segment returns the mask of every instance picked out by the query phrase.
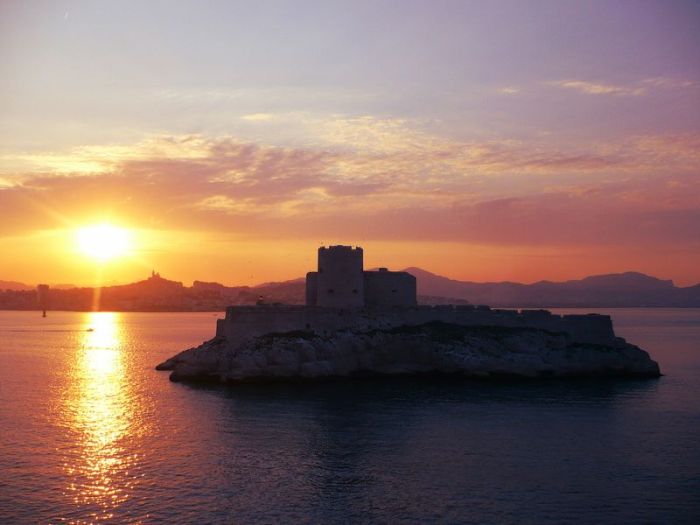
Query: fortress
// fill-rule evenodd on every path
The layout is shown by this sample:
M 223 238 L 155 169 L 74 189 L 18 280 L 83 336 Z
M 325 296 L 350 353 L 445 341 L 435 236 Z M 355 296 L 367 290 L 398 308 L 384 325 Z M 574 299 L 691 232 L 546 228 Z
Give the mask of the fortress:
M 391 272 L 382 267 L 377 271 L 363 271 L 363 250 L 359 247 L 341 246 L 319 247 L 318 254 L 318 271 L 306 273 L 306 305 L 332 308 L 395 307 L 417 306 L 416 278 L 407 272 Z
M 514 310 L 492 309 L 488 306 L 460 305 L 421 306 L 417 304 L 417 291 L 416 278 L 405 272 L 393 272 L 381 267 L 378 271 L 365 271 L 363 267 L 363 251 L 361 247 L 332 246 L 318 248 L 318 269 L 306 275 L 306 306 L 282 305 L 231 306 L 227 308 L 225 318 L 217 321 L 217 337 L 224 337 L 232 343 L 241 343 L 253 337 L 274 333 L 303 331 L 325 336 L 344 330 L 357 330 L 388 329 L 401 326 L 414 326 L 436 321 L 466 326 L 493 326 L 534 328 L 559 333 L 567 333 L 573 342 L 596 344 L 609 344 L 616 339 L 610 317 L 596 314 L 576 315 L 557 315 L 545 310 Z

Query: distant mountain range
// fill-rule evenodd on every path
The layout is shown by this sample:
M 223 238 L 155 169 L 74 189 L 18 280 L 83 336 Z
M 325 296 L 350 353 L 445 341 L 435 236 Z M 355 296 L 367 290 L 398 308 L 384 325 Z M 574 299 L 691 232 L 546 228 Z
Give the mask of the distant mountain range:
M 637 272 L 631 272 L 592 276 L 581 279 L 562 282 L 542 281 L 530 284 L 507 282 L 483 283 L 455 280 L 431 273 L 419 268 L 412 267 L 404 270 L 416 276 L 419 296 L 436 296 L 467 300 L 473 304 L 486 304 L 498 307 L 670 307 L 700 307 L 700 284 L 688 287 L 676 287 L 671 280 L 662 280 Z
M 6 281 L 0 280 L 0 291 L 5 290 L 22 291 L 33 290 L 37 287 L 23 283 L 14 281 Z M 55 289 L 67 289 L 76 288 L 76 286 L 72 284 L 65 284 L 59 283 L 57 284 L 52 284 L 51 287 Z
M 483 283 L 453 280 L 415 267 L 404 269 L 417 278 L 418 298 L 420 304 L 485 304 L 495 307 L 520 307 L 533 308 L 556 307 L 700 307 L 700 284 L 688 287 L 676 287 L 671 280 L 662 280 L 636 272 L 593 276 L 578 280 L 559 282 L 542 281 L 530 284 L 507 282 Z M 100 295 L 100 308 L 104 310 L 147 311 L 166 311 L 219 310 L 229 305 L 252 304 L 261 301 L 268 303 L 303 304 L 305 295 L 305 283 L 303 278 L 288 281 L 266 283 L 256 286 L 227 286 L 214 282 L 195 281 L 192 287 L 185 287 L 182 283 L 165 279 L 154 273 L 149 279 L 130 284 L 102 287 Z M 96 294 L 92 288 L 51 285 L 51 309 L 66 310 L 90 310 Z M 35 309 L 37 304 L 36 290 L 33 286 L 11 281 L 0 281 L 0 309 Z

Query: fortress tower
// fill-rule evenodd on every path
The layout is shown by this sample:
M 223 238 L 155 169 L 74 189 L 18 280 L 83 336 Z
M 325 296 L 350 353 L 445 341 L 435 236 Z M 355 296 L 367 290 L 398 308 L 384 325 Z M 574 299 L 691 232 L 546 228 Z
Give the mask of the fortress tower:
M 361 247 L 341 246 L 319 247 L 318 254 L 318 271 L 306 273 L 306 306 L 313 306 L 339 308 L 386 308 L 412 306 L 416 306 L 416 278 L 405 272 L 391 272 L 382 267 L 377 271 L 363 271 L 363 251 Z
M 318 251 L 318 270 L 315 277 L 316 298 L 315 305 L 325 307 L 348 308 L 360 308 L 364 306 L 363 250 L 359 247 L 339 246 L 321 247 Z

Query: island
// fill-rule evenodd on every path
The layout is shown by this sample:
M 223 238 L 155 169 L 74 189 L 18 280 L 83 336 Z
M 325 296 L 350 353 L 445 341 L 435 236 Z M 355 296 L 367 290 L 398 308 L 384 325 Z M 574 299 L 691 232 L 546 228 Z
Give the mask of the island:
M 608 377 L 652 378 L 661 376 L 658 364 L 645 351 L 615 335 L 611 318 L 605 315 L 557 315 L 545 310 L 506 310 L 468 304 L 427 306 L 416 304 L 416 277 L 406 272 L 392 272 L 385 268 L 369 271 L 363 270 L 363 251 L 361 247 L 331 246 L 318 249 L 318 270 L 306 275 L 306 305 L 263 304 L 227 307 L 224 319 L 218 319 L 215 337 L 199 346 L 184 351 L 158 365 L 155 369 L 171 371 L 170 380 L 175 381 L 230 383 L 260 381 L 317 380 L 343 377 L 447 374 L 475 378 L 541 378 Z

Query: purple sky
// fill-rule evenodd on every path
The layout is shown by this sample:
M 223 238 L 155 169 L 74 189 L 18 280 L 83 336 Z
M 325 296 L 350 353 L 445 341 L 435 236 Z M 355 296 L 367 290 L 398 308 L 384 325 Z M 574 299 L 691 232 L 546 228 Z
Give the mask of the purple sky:
M 34 279 L 39 269 L 28 264 L 47 235 L 104 218 L 170 238 L 179 236 L 216 240 L 217 250 L 231 252 L 213 265 L 175 264 L 187 252 L 164 241 L 140 259 L 185 279 L 209 276 L 226 282 L 241 280 L 228 274 L 232 266 L 251 279 L 296 277 L 309 263 L 307 255 L 320 242 L 375 243 L 391 264 L 409 266 L 419 259 L 432 270 L 472 279 L 572 278 L 595 272 L 641 270 L 684 283 L 700 282 L 700 9 L 698 2 L 640 1 L 204 2 L 3 2 L 0 12 L 0 249 L 17 255 L 0 263 L 0 278 Z M 263 276 L 253 263 L 279 242 L 294 242 L 288 266 L 271 265 Z M 140 274 L 142 266 L 125 262 L 112 270 L 117 278 Z M 56 278 L 79 279 L 67 264 L 56 270 Z

